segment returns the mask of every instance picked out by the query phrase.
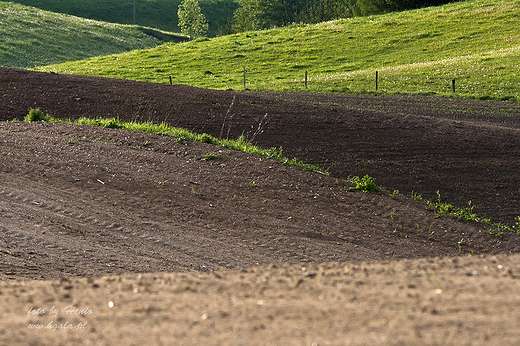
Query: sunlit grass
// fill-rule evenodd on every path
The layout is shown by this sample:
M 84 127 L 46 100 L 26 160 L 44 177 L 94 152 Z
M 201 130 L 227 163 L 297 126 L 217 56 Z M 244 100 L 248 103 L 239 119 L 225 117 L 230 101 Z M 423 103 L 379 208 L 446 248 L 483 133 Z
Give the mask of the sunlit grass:
M 463 96 L 471 98 L 488 99 L 520 100 L 520 75 L 517 71 L 519 67 L 520 46 L 507 49 L 441 60 L 378 68 L 309 78 L 310 91 L 320 91 L 324 89 L 333 89 L 330 91 L 366 92 L 375 91 L 375 82 L 376 70 L 378 73 L 378 91 L 384 93 L 435 94 L 445 96 Z M 285 82 L 275 81 L 263 84 L 262 89 L 282 89 L 288 85 L 288 89 L 303 90 L 302 79 Z M 455 80 L 455 92 L 453 94 L 452 81 Z
M 301 167 L 324 173 L 318 166 L 305 163 L 295 158 L 291 159 L 284 157 L 282 152 L 282 148 L 273 148 L 265 149 L 257 146 L 248 141 L 242 136 L 236 139 L 223 139 L 217 138 L 205 133 L 200 134 L 191 132 L 183 128 L 173 127 L 165 123 L 158 124 L 152 123 L 124 122 L 115 118 L 105 119 L 100 118 L 96 119 L 84 118 L 80 118 L 75 123 L 82 125 L 90 125 L 146 132 L 173 136 L 181 140 L 188 140 L 202 142 L 219 146 L 276 160 L 289 165 Z
M 456 78 L 456 95 L 469 97 L 519 99 L 520 78 L 518 70 L 520 58 L 520 2 L 516 0 L 503 1 L 491 0 L 472 0 L 443 6 L 378 16 L 340 20 L 312 25 L 294 25 L 284 28 L 244 33 L 175 45 L 166 43 L 158 48 L 43 67 L 38 70 L 77 74 L 94 75 L 163 83 L 169 83 L 169 75 L 175 83 L 218 89 L 243 89 L 243 68 L 246 67 L 246 88 L 261 90 L 305 90 L 304 77 L 308 70 L 308 91 L 319 92 L 363 93 L 375 91 L 375 70 L 380 71 L 379 92 L 390 93 L 418 93 L 442 95 L 452 94 L 451 81 Z
M 168 124 L 164 123 L 159 124 L 148 122 L 143 123 L 122 121 L 116 118 L 98 118 L 94 119 L 90 118 L 82 117 L 76 120 L 55 118 L 50 115 L 46 115 L 38 109 L 31 109 L 29 113 L 23 120 L 28 122 L 39 121 L 45 121 L 57 123 L 98 126 L 109 128 L 122 129 L 132 131 L 138 131 L 164 135 L 176 137 L 178 141 L 188 140 L 211 144 L 238 151 L 273 159 L 292 166 L 297 166 L 319 172 L 325 174 L 329 173 L 319 167 L 320 166 L 305 163 L 296 158 L 290 159 L 284 156 L 282 148 L 276 148 L 274 147 L 266 149 L 258 146 L 249 141 L 243 136 L 236 139 L 220 139 L 205 133 L 194 133 L 184 128 L 174 127 Z
M 0 2 L 0 56 L 0 66 L 25 68 L 67 61 L 83 59 L 94 56 L 101 56 L 139 49 L 155 47 L 164 42 L 144 33 L 154 30 L 135 26 L 113 24 L 45 11 L 8 2 Z M 168 38 L 175 38 L 175 35 L 155 30 L 156 34 Z
M 129 24 L 133 24 L 133 0 L 71 0 L 67 1 L 61 0 L 13 0 L 12 2 L 36 7 L 58 13 L 63 13 L 85 18 L 103 21 L 112 23 Z M 172 32 L 180 32 L 178 25 L 177 9 L 182 0 L 136 0 L 136 24 L 143 26 L 156 28 Z M 238 2 L 234 0 L 199 0 L 202 11 L 209 21 L 209 36 L 214 36 L 225 27 L 234 10 L 238 7 Z

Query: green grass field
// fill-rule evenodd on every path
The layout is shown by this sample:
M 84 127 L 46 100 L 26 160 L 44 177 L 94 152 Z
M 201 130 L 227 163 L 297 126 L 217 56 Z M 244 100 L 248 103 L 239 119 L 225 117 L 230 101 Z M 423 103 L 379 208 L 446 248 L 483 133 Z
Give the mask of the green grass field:
M 63 13 L 90 19 L 114 23 L 127 24 L 133 24 L 133 0 L 127 0 L 12 0 L 16 3 L 37 7 L 46 10 L 58 13 Z M 180 32 L 178 25 L 177 9 L 182 0 L 136 0 L 136 24 L 143 26 L 156 28 L 172 32 Z M 226 25 L 228 20 L 236 8 L 238 8 L 238 2 L 234 0 L 199 0 L 202 11 L 208 19 L 209 25 L 208 35 L 212 37 L 216 36 Z
M 113 24 L 85 19 L 68 15 L 64 15 L 7 2 L 0 2 L 0 35 L 2 39 L 0 43 L 0 66 L 27 68 L 36 66 L 88 58 L 94 56 L 101 56 L 139 49 L 155 47 L 161 44 L 166 40 L 182 40 L 179 35 L 144 27 Z
M 165 44 L 156 48 L 42 67 L 37 70 L 112 77 L 163 83 L 168 83 L 171 75 L 175 83 L 218 89 L 243 89 L 243 68 L 246 68 L 247 88 L 259 90 L 305 90 L 305 71 L 308 71 L 308 91 L 319 92 L 362 93 L 375 91 L 375 72 L 379 71 L 379 92 L 442 95 L 452 95 L 452 79 L 456 80 L 456 96 L 476 98 L 520 100 L 520 0 L 472 0 L 443 6 L 370 17 L 347 19 L 313 25 L 300 25 L 193 41 L 182 44 Z

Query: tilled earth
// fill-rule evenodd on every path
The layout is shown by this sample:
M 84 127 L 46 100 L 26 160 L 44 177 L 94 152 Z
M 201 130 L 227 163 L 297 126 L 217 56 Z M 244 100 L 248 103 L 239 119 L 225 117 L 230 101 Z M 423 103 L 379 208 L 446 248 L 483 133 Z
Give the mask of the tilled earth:
M 97 127 L 45 123 L 0 122 L 0 318 L 0 344 L 143 344 L 292 344 L 296 345 L 383 344 L 515 344 L 519 342 L 519 236 L 509 232 L 501 238 L 488 234 L 498 230 L 484 223 L 462 223 L 427 211 L 422 203 L 410 199 L 411 192 L 466 208 L 470 200 L 475 213 L 513 226 L 518 215 L 520 137 L 518 133 L 520 110 L 518 103 L 437 98 L 424 96 L 355 96 L 219 91 L 109 79 L 41 73 L 0 68 L 1 120 L 22 119 L 32 107 L 59 118 L 114 117 L 124 120 L 161 122 L 222 137 L 236 138 L 241 135 L 262 147 L 282 147 L 285 155 L 319 165 L 330 172 L 330 176 L 203 143 L 180 141 L 173 137 Z M 346 192 L 348 175 L 370 175 L 385 189 L 378 193 Z

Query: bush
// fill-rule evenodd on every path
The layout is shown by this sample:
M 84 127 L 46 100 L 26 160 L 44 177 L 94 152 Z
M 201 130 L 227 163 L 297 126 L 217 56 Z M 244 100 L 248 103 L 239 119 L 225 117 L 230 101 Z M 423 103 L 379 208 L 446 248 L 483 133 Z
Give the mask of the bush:
M 371 177 L 367 175 L 365 175 L 365 176 L 361 178 L 357 176 L 349 177 L 350 178 L 346 179 L 357 186 L 351 188 L 347 188 L 346 191 L 362 191 L 366 193 L 371 192 L 376 192 L 380 191 L 380 188 L 376 185 Z
M 348 0 L 354 16 L 365 16 L 406 10 L 440 5 L 457 1 L 458 0 L 385 0 Z
M 28 122 L 41 121 L 47 121 L 49 117 L 50 116 L 46 116 L 40 109 L 33 109 L 31 108 L 28 114 L 25 116 L 24 121 Z

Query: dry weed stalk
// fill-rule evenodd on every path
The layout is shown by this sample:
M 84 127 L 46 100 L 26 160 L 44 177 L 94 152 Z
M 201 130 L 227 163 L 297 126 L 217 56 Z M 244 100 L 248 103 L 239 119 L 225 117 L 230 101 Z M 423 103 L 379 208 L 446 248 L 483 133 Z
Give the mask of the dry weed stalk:
M 226 120 L 230 120 L 233 118 L 234 114 L 233 114 L 230 116 L 231 111 L 234 105 L 236 99 L 236 95 L 234 95 L 231 103 L 227 110 L 226 114 L 224 116 L 220 116 L 223 118 L 223 121 L 220 133 L 220 138 L 223 138 L 223 133 L 225 128 Z M 229 139 L 229 134 L 231 127 L 230 125 L 227 132 L 227 137 L 225 138 Z

